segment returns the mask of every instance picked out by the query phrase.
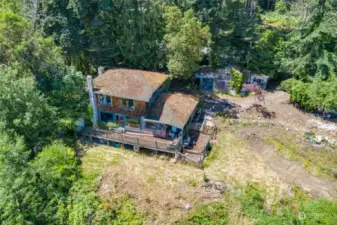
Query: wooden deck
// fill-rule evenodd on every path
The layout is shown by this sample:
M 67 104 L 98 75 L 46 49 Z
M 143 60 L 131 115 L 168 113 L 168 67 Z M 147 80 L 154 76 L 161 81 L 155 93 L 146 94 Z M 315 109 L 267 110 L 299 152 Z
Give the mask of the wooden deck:
M 182 149 L 182 139 L 180 138 L 176 140 L 172 141 L 167 140 L 154 137 L 135 133 L 124 133 L 113 131 L 109 131 L 90 128 L 86 128 L 79 132 L 80 135 L 89 138 L 92 142 L 93 138 L 95 138 L 107 143 L 111 142 L 124 144 L 131 145 L 138 148 L 143 148 L 175 154 L 178 150 L 179 153 Z

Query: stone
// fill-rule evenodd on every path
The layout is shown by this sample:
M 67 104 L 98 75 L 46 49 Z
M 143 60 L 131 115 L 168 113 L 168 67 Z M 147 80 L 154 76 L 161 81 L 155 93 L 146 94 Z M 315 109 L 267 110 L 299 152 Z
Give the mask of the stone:
M 192 209 L 192 205 L 188 203 L 188 205 L 187 203 L 184 207 L 186 211 L 188 211 Z

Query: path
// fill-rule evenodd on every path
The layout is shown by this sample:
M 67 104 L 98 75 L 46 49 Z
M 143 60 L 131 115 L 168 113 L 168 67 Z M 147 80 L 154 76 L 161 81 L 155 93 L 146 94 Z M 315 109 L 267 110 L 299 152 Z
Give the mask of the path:
M 313 197 L 337 197 L 337 183 L 328 179 L 314 176 L 308 173 L 299 162 L 285 159 L 276 152 L 274 147 L 267 145 L 260 140 L 256 139 L 252 140 L 249 140 L 249 149 L 252 151 L 257 153 L 267 164 L 270 168 L 276 172 L 285 182 L 290 184 L 294 184 L 299 187 Z

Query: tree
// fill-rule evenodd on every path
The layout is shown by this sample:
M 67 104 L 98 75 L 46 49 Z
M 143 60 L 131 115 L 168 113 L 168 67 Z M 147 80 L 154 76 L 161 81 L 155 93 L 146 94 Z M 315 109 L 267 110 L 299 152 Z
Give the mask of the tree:
M 1 181 L 0 188 L 0 222 L 4 224 L 62 224 L 63 218 L 66 214 L 62 210 L 67 198 L 69 190 L 74 180 L 77 179 L 78 168 L 73 149 L 66 147 L 61 143 L 57 142 L 50 146 L 43 148 L 36 158 L 32 159 L 30 150 L 24 144 L 23 138 L 15 136 L 14 140 L 11 140 L 7 134 L 2 133 L 0 136 L 0 177 Z
M 213 66 L 225 66 L 229 64 L 234 64 L 248 68 L 253 63 L 252 58 L 252 52 L 254 44 L 258 37 L 256 30 L 260 22 L 260 19 L 258 11 L 258 6 L 256 1 L 244 0 L 225 0 L 222 4 L 218 4 L 214 17 L 210 19 L 213 39 L 211 62 Z
M 298 78 L 305 80 L 307 80 L 309 76 L 320 76 L 327 79 L 330 74 L 337 72 L 337 36 L 336 32 L 337 22 L 337 6 L 333 0 L 318 0 L 316 3 L 308 19 L 306 17 L 302 22 L 300 29 L 292 32 L 289 40 L 286 44 L 285 60 L 283 62 L 283 69 L 293 73 Z
M 12 134 L 16 133 L 23 136 L 30 147 L 39 146 L 45 137 L 49 136 L 54 132 L 55 118 L 55 108 L 49 105 L 47 100 L 36 87 L 34 79 L 31 77 L 16 78 L 19 76 L 18 71 L 10 68 L 0 67 L 0 88 L 1 92 L 0 99 L 0 131 L 5 131 Z
M 211 36 L 208 26 L 203 26 L 201 22 L 194 16 L 193 10 L 186 11 L 182 17 L 179 9 L 173 6 L 167 8 L 163 16 L 166 23 L 166 32 L 164 38 L 166 42 L 168 51 L 168 61 L 167 65 L 169 70 L 173 75 L 183 79 L 187 79 L 191 77 L 193 73 L 197 69 L 202 57 L 203 52 L 208 51 L 207 48 L 210 44 L 211 40 Z
M 281 14 L 283 14 L 288 11 L 288 9 L 287 5 L 286 0 L 277 0 L 276 4 L 275 5 L 275 11 Z

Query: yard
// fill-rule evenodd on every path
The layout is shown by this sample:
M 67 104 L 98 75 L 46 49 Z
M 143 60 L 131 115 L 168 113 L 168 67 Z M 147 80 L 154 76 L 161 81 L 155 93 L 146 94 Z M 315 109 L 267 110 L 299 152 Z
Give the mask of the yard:
M 225 103 L 232 102 L 237 106 L 231 110 L 236 110 L 235 115 L 240 119 L 227 119 L 233 112 L 225 115 L 219 114 L 216 122 L 218 130 L 211 153 L 206 159 L 204 169 L 202 170 L 181 162 L 175 163 L 171 156 L 163 154 L 139 154 L 127 149 L 93 145 L 84 146 L 82 153 L 82 166 L 83 176 L 95 174 L 100 182 L 99 193 L 102 199 L 109 199 L 127 195 L 132 198 L 137 210 L 146 218 L 146 223 L 150 224 L 157 223 L 162 224 L 183 223 L 187 221 L 199 221 L 201 215 L 202 221 L 215 220 L 209 215 L 225 213 L 226 221 L 214 216 L 220 225 L 224 221 L 229 224 L 250 224 L 257 219 L 242 207 L 258 195 L 261 207 L 270 212 L 284 210 L 288 207 L 295 212 L 301 211 L 300 205 L 311 203 L 311 199 L 325 197 L 332 199 L 336 197 L 337 183 L 333 172 L 337 162 L 331 155 L 336 149 L 322 144 L 318 149 L 306 140 L 301 131 L 310 127 L 310 120 L 317 119 L 308 114 L 300 118 L 301 112 L 282 100 L 275 101 L 276 96 L 280 97 L 280 93 L 268 93 L 266 104 L 257 109 L 252 107 L 255 99 L 228 98 Z M 271 214 L 261 214 L 258 219 L 267 221 L 275 216 Z M 282 221 L 286 218 L 285 214 L 275 214 L 278 220 Z M 322 129 L 322 133 L 332 138 L 334 134 Z M 288 109 L 294 116 L 284 115 L 283 111 Z M 263 111 L 269 112 L 273 117 L 264 117 Z M 287 198 L 286 204 L 279 204 Z M 314 131 L 319 132 L 318 128 L 313 127 Z M 296 120 L 297 127 L 292 126 Z

